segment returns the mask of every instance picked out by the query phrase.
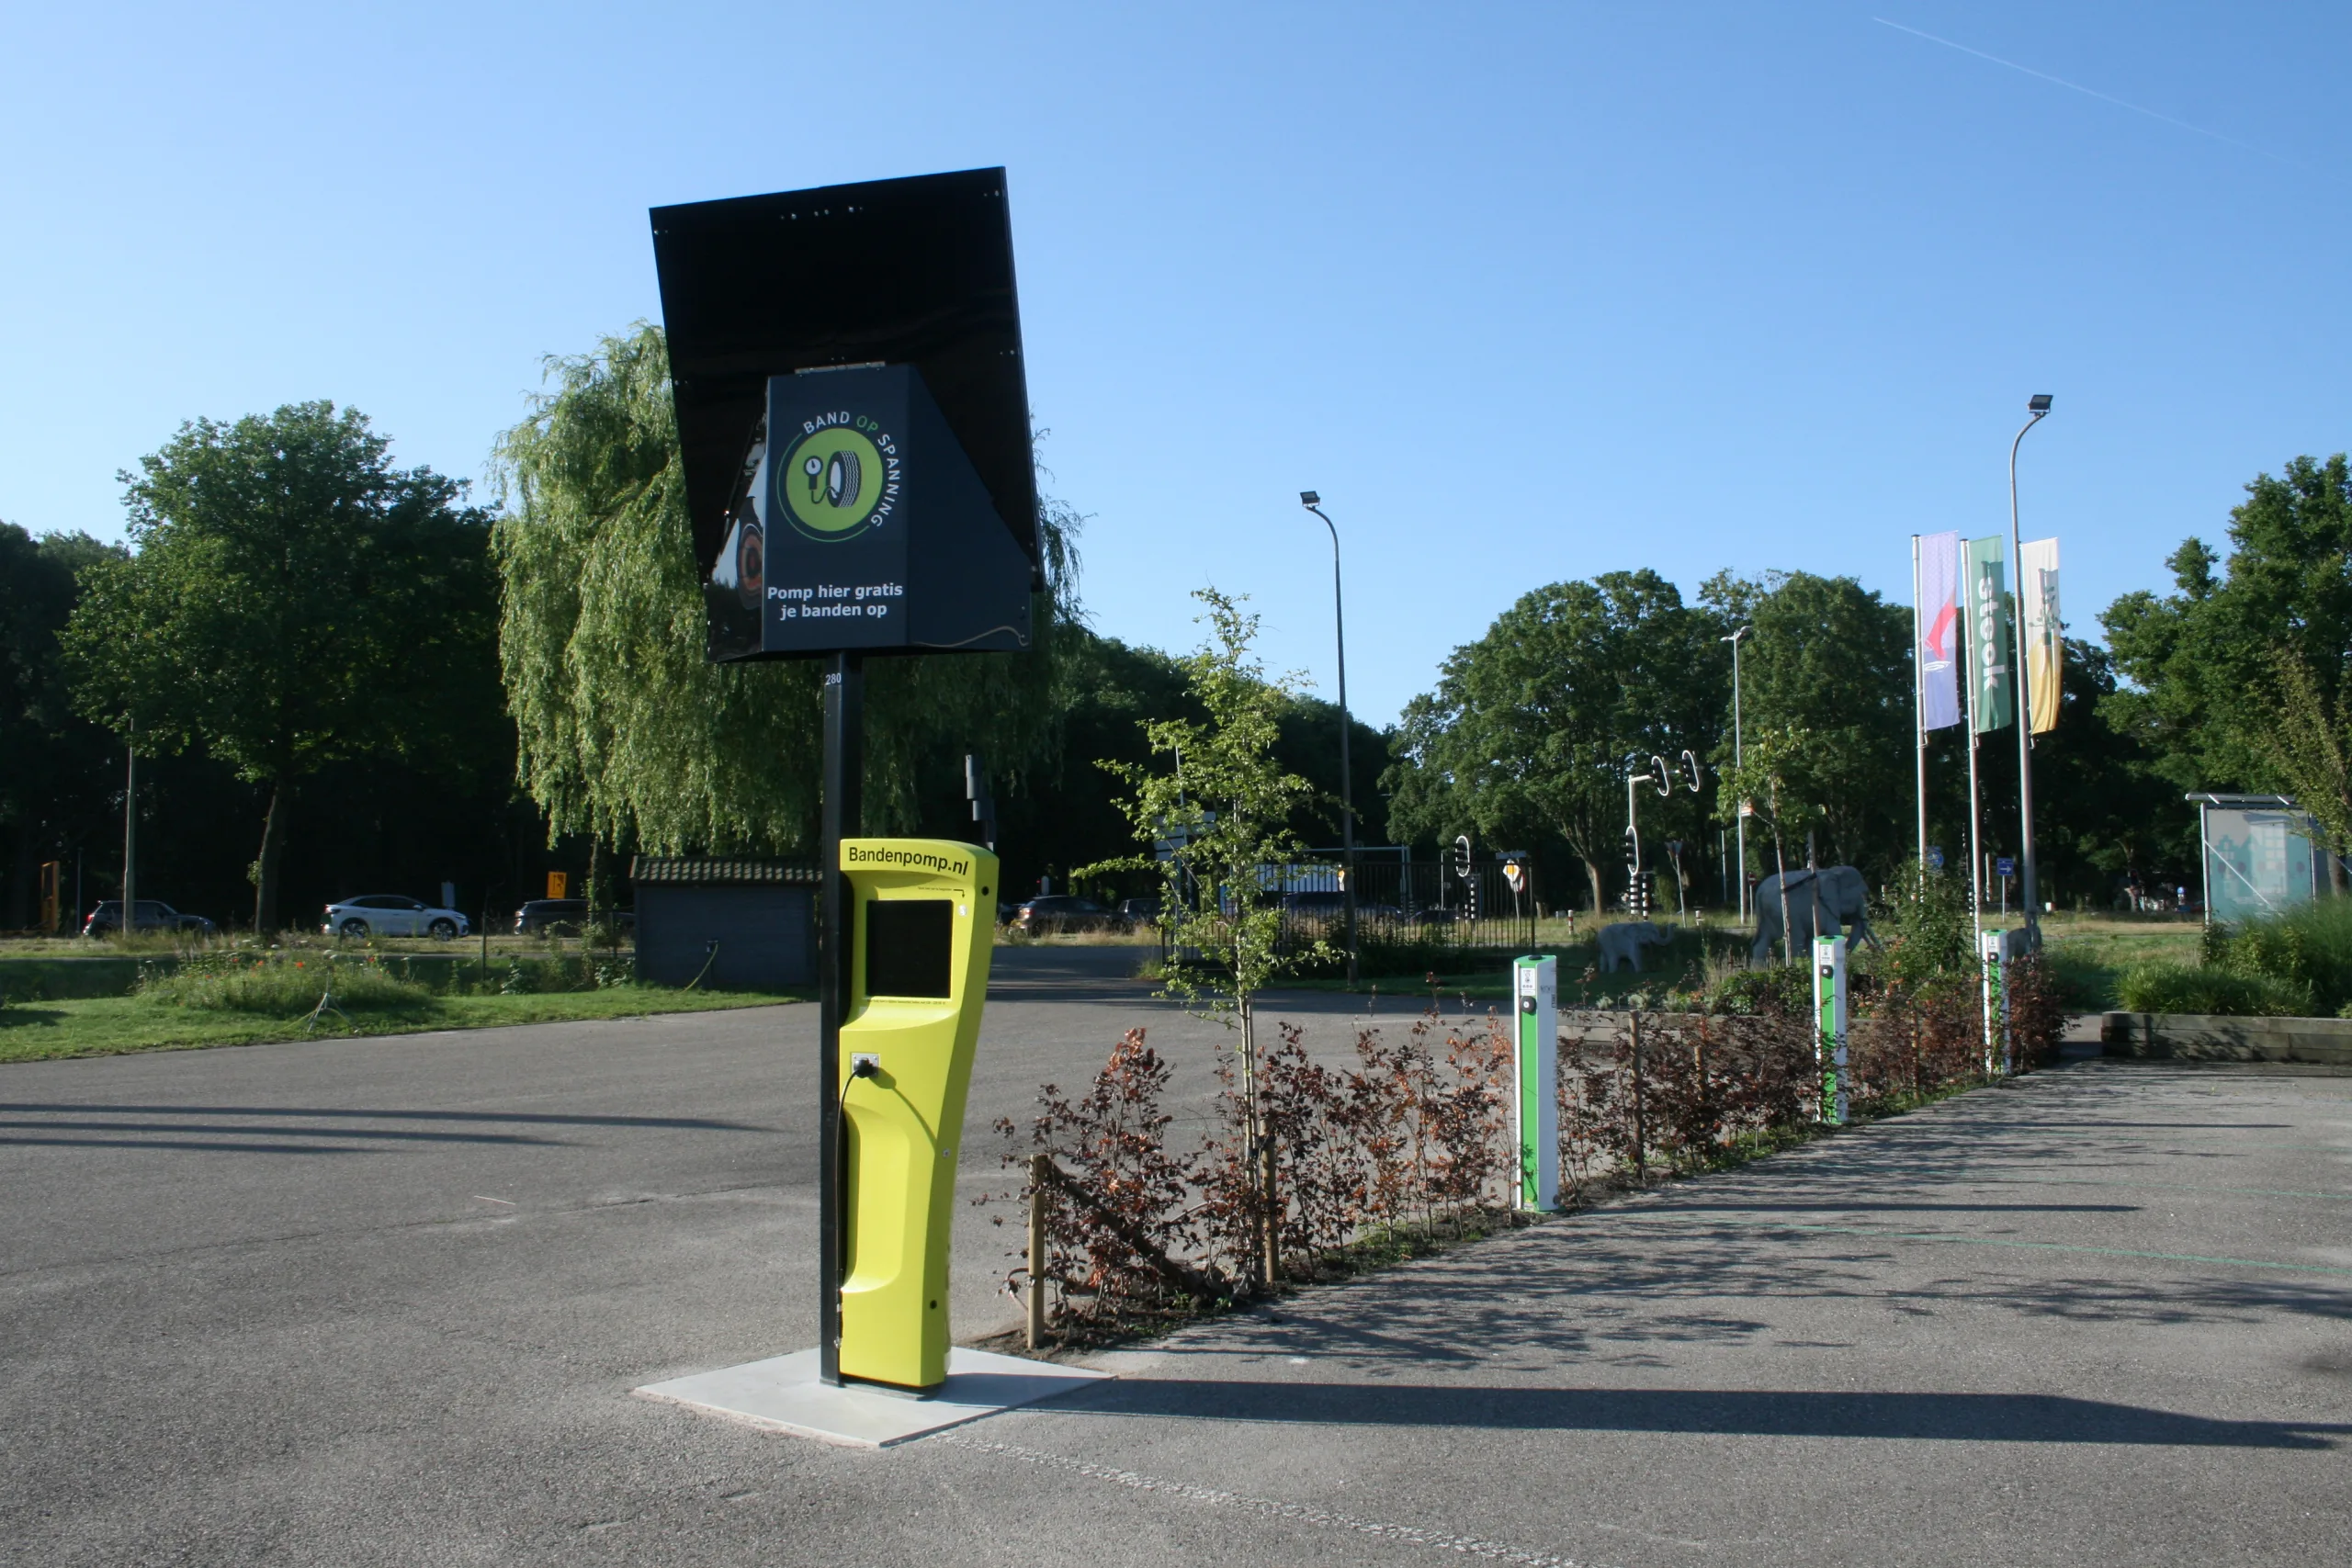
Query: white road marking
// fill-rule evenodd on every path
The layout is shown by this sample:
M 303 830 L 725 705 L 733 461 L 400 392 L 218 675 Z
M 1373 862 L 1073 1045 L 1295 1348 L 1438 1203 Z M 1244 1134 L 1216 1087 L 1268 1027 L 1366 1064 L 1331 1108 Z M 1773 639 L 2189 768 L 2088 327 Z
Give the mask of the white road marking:
M 1139 1490 L 1214 1506 L 1235 1507 L 1270 1517 L 1285 1518 L 1532 1568 L 1605 1568 L 1599 1564 L 1527 1551 L 1493 1540 L 1366 1519 L 1303 1505 L 1256 1498 L 964 1436 L 950 1432 L 927 1440 L 1014 1459 Z

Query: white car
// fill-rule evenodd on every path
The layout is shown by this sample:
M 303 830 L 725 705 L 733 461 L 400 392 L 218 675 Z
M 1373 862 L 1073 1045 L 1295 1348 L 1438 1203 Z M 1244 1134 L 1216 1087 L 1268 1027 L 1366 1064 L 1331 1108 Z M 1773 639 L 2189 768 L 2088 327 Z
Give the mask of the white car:
M 432 908 L 413 898 L 392 895 L 365 895 L 326 905 L 323 932 L 355 940 L 376 936 L 427 936 L 445 941 L 469 934 L 469 923 L 464 913 L 452 909 Z

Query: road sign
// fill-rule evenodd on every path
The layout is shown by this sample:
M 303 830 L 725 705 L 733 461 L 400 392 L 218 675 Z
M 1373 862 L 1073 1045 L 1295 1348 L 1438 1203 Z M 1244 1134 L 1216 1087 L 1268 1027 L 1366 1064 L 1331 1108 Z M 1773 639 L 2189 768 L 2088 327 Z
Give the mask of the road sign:
M 1025 382 L 1003 170 L 985 169 L 662 208 L 651 214 L 686 497 L 707 607 L 708 651 L 714 660 L 797 658 L 847 650 L 934 653 L 1014 650 L 1030 646 L 1031 591 L 1043 587 Z
M 1927 864 L 1931 870 L 1941 871 L 1945 865 L 1945 854 L 1939 846 L 1928 846 L 1927 852 Z
M 2016 860 L 2010 857 L 1998 857 L 1996 861 L 1996 871 L 1997 875 L 2004 877 L 2016 875 Z

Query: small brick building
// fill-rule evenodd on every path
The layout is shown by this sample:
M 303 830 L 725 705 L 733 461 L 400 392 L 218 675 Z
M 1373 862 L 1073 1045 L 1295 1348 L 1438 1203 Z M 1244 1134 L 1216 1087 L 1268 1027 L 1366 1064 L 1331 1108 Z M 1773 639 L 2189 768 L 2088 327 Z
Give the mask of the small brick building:
M 815 903 L 820 874 L 812 867 L 760 860 L 639 856 L 632 861 L 631 876 L 635 890 L 637 976 L 644 983 L 683 987 L 701 976 L 707 989 L 763 991 L 813 986 L 817 972 Z

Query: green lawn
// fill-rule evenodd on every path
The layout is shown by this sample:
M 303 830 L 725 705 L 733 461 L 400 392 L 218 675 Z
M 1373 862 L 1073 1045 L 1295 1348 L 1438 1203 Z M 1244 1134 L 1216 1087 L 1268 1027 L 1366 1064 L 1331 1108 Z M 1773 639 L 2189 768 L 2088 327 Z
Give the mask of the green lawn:
M 301 1021 L 175 1005 L 131 996 L 13 1003 L 0 1010 L 0 1063 L 175 1049 L 247 1044 L 307 1037 Z M 689 992 L 629 986 L 586 991 L 516 995 L 443 996 L 416 1008 L 354 1012 L 350 1027 L 330 1017 L 319 1036 L 345 1037 L 744 1008 L 806 999 L 800 997 L 747 993 Z

